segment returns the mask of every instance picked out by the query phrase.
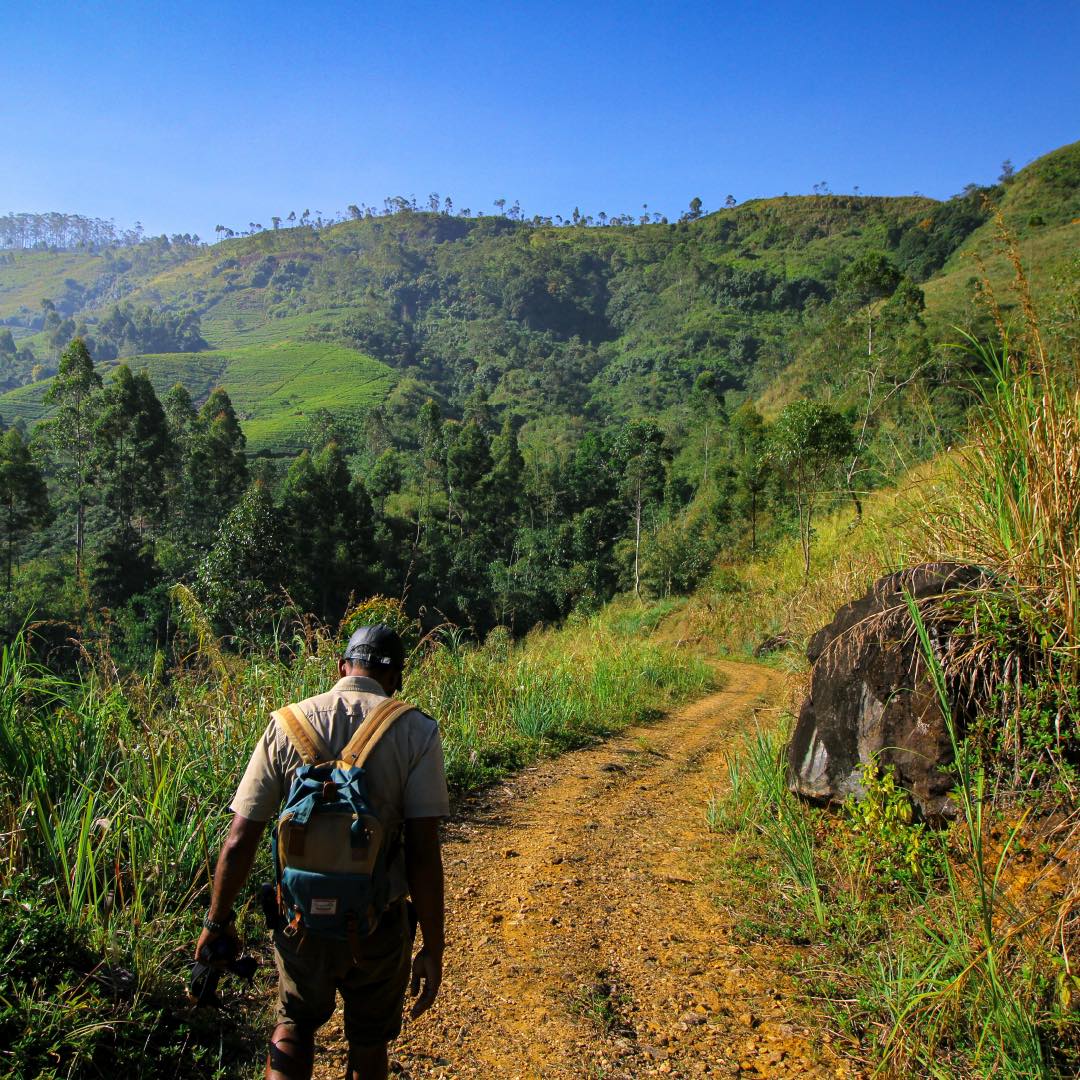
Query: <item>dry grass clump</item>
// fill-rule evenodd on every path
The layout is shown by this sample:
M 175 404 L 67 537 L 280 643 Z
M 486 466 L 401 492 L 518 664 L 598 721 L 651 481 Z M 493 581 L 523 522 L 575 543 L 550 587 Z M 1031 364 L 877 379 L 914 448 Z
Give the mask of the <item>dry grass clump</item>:
M 1046 345 L 1014 238 L 998 217 L 1001 243 L 1014 268 L 1013 288 L 1019 299 L 1024 322 L 1017 333 L 1010 333 L 988 284 L 982 291 L 999 327 L 1000 343 L 990 345 L 968 337 L 963 345 L 983 361 L 992 379 L 984 390 L 970 444 L 959 451 L 947 511 L 924 521 L 943 547 L 961 557 L 993 568 L 1010 581 L 1036 641 L 1075 682 L 1080 656 L 1080 351 L 1064 347 L 1051 354 Z

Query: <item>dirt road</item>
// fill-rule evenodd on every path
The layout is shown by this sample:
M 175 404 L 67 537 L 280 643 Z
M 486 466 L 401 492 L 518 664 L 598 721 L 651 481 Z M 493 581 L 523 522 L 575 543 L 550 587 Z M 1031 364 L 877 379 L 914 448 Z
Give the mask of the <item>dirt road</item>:
M 708 882 L 717 840 L 707 829 L 705 811 L 709 797 L 726 783 L 723 755 L 733 735 L 752 723 L 752 709 L 775 694 L 777 677 L 764 667 L 724 662 L 717 665 L 725 688 L 657 723 L 543 765 L 465 804 L 446 832 L 448 951 L 443 989 L 434 1011 L 407 1026 L 394 1048 L 395 1068 L 401 1076 L 537 1080 L 589 1078 L 732 1076 L 818 1077 L 855 1075 L 833 1055 L 771 951 L 731 943 L 732 916 L 711 903 Z M 345 1054 L 337 1021 L 324 1030 L 316 1077 L 340 1077 Z

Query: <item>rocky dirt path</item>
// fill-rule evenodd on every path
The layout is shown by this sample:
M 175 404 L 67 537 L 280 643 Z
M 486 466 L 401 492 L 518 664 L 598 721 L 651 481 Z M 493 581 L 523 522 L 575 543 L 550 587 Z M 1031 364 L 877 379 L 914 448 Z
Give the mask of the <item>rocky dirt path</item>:
M 592 1078 L 731 1076 L 815 1077 L 856 1075 L 829 1047 L 770 948 L 738 946 L 731 939 L 733 917 L 710 901 L 708 882 L 718 840 L 706 827 L 708 797 L 726 786 L 723 751 L 778 689 L 779 676 L 760 665 L 717 663 L 724 688 L 657 723 L 543 765 L 464 804 L 447 829 L 444 851 L 447 876 L 448 946 L 443 990 L 433 1012 L 407 1025 L 393 1052 L 397 1074 L 413 1080 L 430 1077 L 541 1080 Z M 345 1054 L 336 1020 L 324 1032 L 316 1077 L 340 1077 Z

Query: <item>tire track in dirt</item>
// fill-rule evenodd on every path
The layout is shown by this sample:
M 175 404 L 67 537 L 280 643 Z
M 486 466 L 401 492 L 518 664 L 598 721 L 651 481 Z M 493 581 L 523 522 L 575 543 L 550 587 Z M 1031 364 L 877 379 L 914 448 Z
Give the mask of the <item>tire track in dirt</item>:
M 596 1078 L 728 1076 L 822 1077 L 856 1075 L 825 1043 L 772 949 L 732 943 L 732 915 L 710 901 L 708 882 L 718 839 L 706 829 L 705 810 L 709 797 L 727 785 L 724 755 L 733 737 L 753 723 L 753 709 L 776 697 L 782 678 L 766 667 L 717 661 L 724 688 L 652 725 L 636 728 L 595 748 L 564 755 L 465 802 L 447 827 L 444 848 L 447 879 L 447 952 L 443 987 L 433 1012 L 406 1026 L 392 1053 L 398 1075 L 414 1080 L 431 1077 L 522 1080 Z M 346 1052 L 337 1019 L 323 1033 L 315 1077 L 340 1077 Z

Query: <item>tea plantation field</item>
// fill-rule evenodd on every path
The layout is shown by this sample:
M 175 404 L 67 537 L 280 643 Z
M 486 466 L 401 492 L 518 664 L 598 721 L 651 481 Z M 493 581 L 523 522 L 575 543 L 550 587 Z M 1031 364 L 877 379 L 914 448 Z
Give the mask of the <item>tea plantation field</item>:
M 199 353 L 142 355 L 125 361 L 134 370 L 146 369 L 160 397 L 177 382 L 184 384 L 198 405 L 219 385 L 229 393 L 248 440 L 248 451 L 255 454 L 292 455 L 305 446 L 311 415 L 322 408 L 339 417 L 360 414 L 387 397 L 396 377 L 391 368 L 362 353 L 340 345 L 286 340 L 216 349 Z M 0 417 L 9 424 L 20 418 L 30 423 L 47 414 L 44 398 L 51 383 L 45 381 L 0 394 Z M 106 379 L 119 362 L 98 365 Z

